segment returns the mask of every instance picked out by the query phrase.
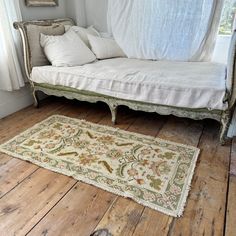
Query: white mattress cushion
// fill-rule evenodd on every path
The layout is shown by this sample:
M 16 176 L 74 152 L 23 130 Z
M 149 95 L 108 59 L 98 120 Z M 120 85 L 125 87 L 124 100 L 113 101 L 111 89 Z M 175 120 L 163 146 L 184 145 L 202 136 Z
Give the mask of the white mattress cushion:
M 99 61 L 81 66 L 69 68 L 57 68 L 50 66 L 34 67 L 31 76 L 32 81 L 39 83 L 46 83 L 54 85 L 60 85 L 93 92 L 119 98 L 163 105 L 191 108 L 203 108 L 223 110 L 227 108 L 227 104 L 223 102 L 225 94 L 225 65 L 221 64 L 204 62 L 179 62 L 153 61 L 123 58 L 118 58 Z

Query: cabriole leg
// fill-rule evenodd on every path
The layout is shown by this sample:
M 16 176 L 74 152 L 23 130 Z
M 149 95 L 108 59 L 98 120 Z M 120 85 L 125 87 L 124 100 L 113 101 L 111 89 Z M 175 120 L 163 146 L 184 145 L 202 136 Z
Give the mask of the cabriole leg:
M 34 107 L 39 108 L 39 99 L 37 93 L 37 92 L 34 88 L 32 93 L 34 100 Z
M 229 138 L 227 136 L 231 120 L 231 116 L 230 113 L 226 112 L 222 114 L 221 123 L 220 137 L 220 141 L 221 145 L 225 145 L 227 141 Z
M 112 119 L 112 123 L 115 124 L 116 124 L 117 110 L 117 105 L 109 105 L 110 111 L 111 111 Z

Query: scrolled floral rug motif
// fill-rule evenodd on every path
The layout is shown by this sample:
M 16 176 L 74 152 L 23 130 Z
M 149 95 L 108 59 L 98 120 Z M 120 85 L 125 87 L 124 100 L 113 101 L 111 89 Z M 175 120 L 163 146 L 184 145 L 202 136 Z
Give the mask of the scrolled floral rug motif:
M 53 171 L 74 177 L 76 179 L 103 189 L 121 196 L 128 197 L 143 205 L 175 217 L 183 214 L 184 206 L 186 201 L 199 151 L 196 147 L 189 146 L 175 143 L 152 137 L 129 132 L 80 120 L 58 115 L 54 115 L 29 129 L 0 146 L 0 151 L 12 156 L 29 161 L 37 165 Z

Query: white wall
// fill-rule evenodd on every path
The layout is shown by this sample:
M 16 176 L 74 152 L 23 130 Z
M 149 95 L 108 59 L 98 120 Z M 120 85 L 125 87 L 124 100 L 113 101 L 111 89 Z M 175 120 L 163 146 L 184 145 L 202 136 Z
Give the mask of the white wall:
M 47 19 L 51 19 L 69 17 L 73 19 L 81 25 L 84 26 L 86 25 L 86 21 L 85 2 L 87 0 L 59 0 L 59 5 L 55 7 L 27 7 L 25 4 L 25 0 L 19 0 L 20 2 L 20 6 L 23 19 L 24 20 L 30 20 Z
M 105 32 L 106 30 L 107 32 L 107 16 L 106 18 L 107 12 L 108 0 L 85 0 L 86 18 L 87 25 L 94 25 L 97 30 Z
M 71 2 L 69 1 L 63 0 L 59 0 L 59 6 L 55 7 L 27 7 L 25 4 L 25 0 L 19 0 L 20 2 L 20 6 L 23 20 L 31 20 L 46 19 L 61 18 L 66 16 L 65 4 L 67 4 L 64 2 Z
M 69 0 L 67 1 L 65 0 L 66 2 L 65 6 L 66 16 L 72 18 L 78 25 L 82 26 L 86 26 L 86 18 L 85 1 L 87 0 Z
M 32 104 L 33 103 L 33 99 L 31 95 L 29 85 L 27 85 L 27 86 L 17 91 L 10 92 L 4 91 L 0 91 L 0 118 L 2 118 L 17 111 L 22 109 L 27 106 Z

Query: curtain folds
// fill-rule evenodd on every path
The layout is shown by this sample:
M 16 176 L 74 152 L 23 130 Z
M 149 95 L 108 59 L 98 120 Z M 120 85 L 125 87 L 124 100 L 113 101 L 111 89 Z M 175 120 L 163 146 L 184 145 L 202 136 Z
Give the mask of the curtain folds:
M 212 55 L 218 30 L 224 0 L 150 0 L 146 1 L 142 0 L 109 0 L 108 9 L 108 27 L 115 39 L 128 57 L 133 58 L 161 60 L 192 61 L 209 61 Z
M 13 22 L 21 20 L 21 16 L 19 4 L 19 1 L 5 0 L 0 0 L 0 90 L 12 91 L 19 89 L 24 86 L 24 81 L 20 63 L 18 58 L 20 53 L 20 46 L 19 42 L 20 42 L 15 30 L 13 28 Z

